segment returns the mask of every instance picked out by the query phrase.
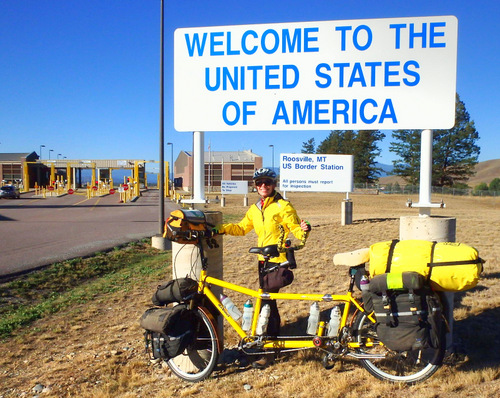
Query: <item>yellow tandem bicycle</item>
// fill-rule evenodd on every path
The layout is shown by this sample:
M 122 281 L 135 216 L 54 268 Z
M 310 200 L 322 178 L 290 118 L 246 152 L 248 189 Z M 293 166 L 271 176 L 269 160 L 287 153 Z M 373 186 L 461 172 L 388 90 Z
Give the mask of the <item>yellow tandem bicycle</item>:
M 268 293 L 261 288 L 254 290 L 218 279 L 210 276 L 208 262 L 205 256 L 202 241 L 204 233 L 199 231 L 189 231 L 190 237 L 194 235 L 200 252 L 202 268 L 199 276 L 197 292 L 190 298 L 189 306 L 195 313 L 198 320 L 193 341 L 182 354 L 167 361 L 167 365 L 175 375 L 188 382 L 199 382 L 209 377 L 216 368 L 223 348 L 217 327 L 216 312 L 224 318 L 240 337 L 239 350 L 248 354 L 266 354 L 309 349 L 316 349 L 324 353 L 323 364 L 327 369 L 332 367 L 336 360 L 346 357 L 355 358 L 371 374 L 381 380 L 397 383 L 414 384 L 425 380 L 435 373 L 441 365 L 444 355 L 444 326 L 440 334 L 438 348 L 430 347 L 412 351 L 398 352 L 391 351 L 379 340 L 376 330 L 376 320 L 373 313 L 368 313 L 364 308 L 363 303 L 354 296 L 356 274 L 364 269 L 369 257 L 368 249 L 336 254 L 334 258 L 335 265 L 343 265 L 348 268 L 349 284 L 346 294 L 314 293 Z M 279 336 L 275 337 L 257 334 L 257 326 L 262 300 L 301 301 L 311 301 L 341 304 L 341 319 L 337 334 L 332 336 L 326 336 L 324 324 L 320 323 L 316 335 Z M 239 323 L 232 318 L 227 310 L 212 290 L 213 285 L 255 299 L 254 311 L 251 328 L 248 332 L 243 330 Z M 274 257 L 278 256 L 279 249 L 277 245 L 251 248 L 249 252 L 264 255 L 265 265 Z M 293 251 L 301 247 L 291 247 L 283 250 Z M 279 265 L 285 267 L 290 265 L 286 262 Z

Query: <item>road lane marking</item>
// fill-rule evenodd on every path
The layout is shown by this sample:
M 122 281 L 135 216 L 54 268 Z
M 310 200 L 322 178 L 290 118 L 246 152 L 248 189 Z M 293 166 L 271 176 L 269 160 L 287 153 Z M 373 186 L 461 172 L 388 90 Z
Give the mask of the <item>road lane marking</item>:
M 101 197 L 99 197 L 94 205 L 90 210 L 91 211 L 93 211 L 96 207 L 100 201 L 101 199 Z
M 76 206 L 90 199 L 88 198 L 85 199 L 74 204 L 71 206 Z
M 30 199 L 29 204 L 30 204 L 37 201 L 42 200 L 42 198 L 38 198 L 36 199 Z M 16 205 L 19 206 L 23 206 L 29 203 L 23 202 Z

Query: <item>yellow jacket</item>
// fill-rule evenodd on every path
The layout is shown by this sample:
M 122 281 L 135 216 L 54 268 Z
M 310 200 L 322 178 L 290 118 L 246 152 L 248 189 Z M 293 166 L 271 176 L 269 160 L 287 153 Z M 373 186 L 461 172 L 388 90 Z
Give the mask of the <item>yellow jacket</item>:
M 291 231 L 297 239 L 302 240 L 307 233 L 300 228 L 300 220 L 296 212 L 291 203 L 283 199 L 279 193 L 276 193 L 272 196 L 266 198 L 262 206 L 261 200 L 251 206 L 242 220 L 238 224 L 229 223 L 218 226 L 219 233 L 223 233 L 236 236 L 242 236 L 254 229 L 258 237 L 258 247 L 262 247 L 278 243 L 280 235 L 279 225 L 282 225 L 285 231 L 285 239 Z M 281 253 L 280 257 L 271 259 L 274 262 L 282 262 L 286 261 L 286 253 Z M 259 256 L 262 261 L 264 259 Z

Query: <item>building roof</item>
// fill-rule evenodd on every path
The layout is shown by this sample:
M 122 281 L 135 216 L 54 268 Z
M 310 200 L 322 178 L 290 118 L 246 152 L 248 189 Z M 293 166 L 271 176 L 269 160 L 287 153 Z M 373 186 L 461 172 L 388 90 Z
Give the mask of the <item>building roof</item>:
M 239 162 L 237 163 L 246 162 L 253 163 L 257 157 L 260 157 L 260 155 L 253 153 L 252 150 L 245 150 L 241 151 L 204 151 L 204 162 L 207 163 L 211 162 L 214 163 L 221 163 L 223 162 L 228 163 L 232 163 Z M 191 152 L 184 151 L 188 156 L 192 156 Z
M 38 156 L 35 151 L 30 153 L 0 153 L 0 162 L 14 162 L 33 161 L 38 159 Z
M 21 163 L 25 161 L 33 162 L 35 161 L 46 166 L 50 166 L 52 163 L 57 168 L 64 168 L 68 166 L 79 168 L 90 168 L 94 167 L 99 168 L 128 169 L 133 168 L 136 162 L 140 164 L 140 168 L 145 161 L 146 160 L 132 159 L 90 159 L 86 160 L 76 159 L 45 159 L 39 160 L 39 156 L 34 152 L 29 153 L 0 153 L 0 163 Z

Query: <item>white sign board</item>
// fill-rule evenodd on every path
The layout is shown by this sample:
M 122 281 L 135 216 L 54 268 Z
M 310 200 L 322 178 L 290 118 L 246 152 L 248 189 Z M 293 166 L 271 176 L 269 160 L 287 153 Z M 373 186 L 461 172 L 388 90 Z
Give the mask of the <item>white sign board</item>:
M 455 16 L 423 17 L 334 21 L 186 28 L 176 29 L 174 40 L 174 105 L 175 127 L 178 131 L 294 130 L 378 129 L 447 129 L 454 125 L 455 107 L 458 22 Z
M 333 155 L 311 154 L 280 154 L 280 190 L 285 191 L 335 192 L 353 192 L 353 155 Z
M 228 194 L 248 194 L 248 181 L 240 181 L 222 180 L 221 183 L 221 194 L 225 195 Z

